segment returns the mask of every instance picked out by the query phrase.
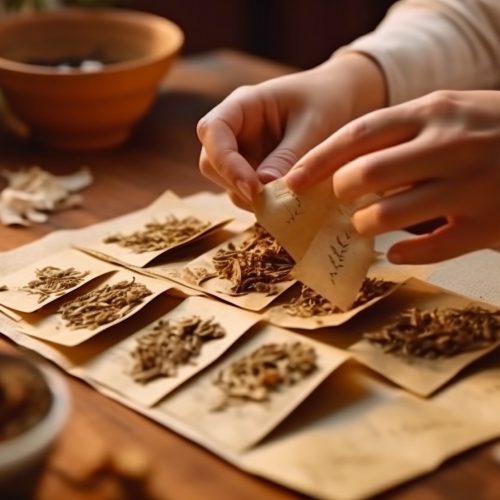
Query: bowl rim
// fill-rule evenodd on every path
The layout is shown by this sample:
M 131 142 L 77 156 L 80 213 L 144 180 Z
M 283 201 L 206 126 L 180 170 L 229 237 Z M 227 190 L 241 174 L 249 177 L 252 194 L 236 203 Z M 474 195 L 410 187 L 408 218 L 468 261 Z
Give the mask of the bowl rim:
M 0 473 L 13 469 L 43 454 L 59 435 L 68 419 L 71 405 L 71 398 L 68 386 L 62 375 L 44 361 L 32 361 L 23 357 L 22 361 L 33 365 L 35 369 L 41 373 L 47 384 L 51 394 L 51 405 L 47 414 L 33 427 L 13 438 L 0 442 Z
M 59 9 L 41 12 L 30 12 L 9 14 L 0 19 L 0 31 L 3 26 L 21 24 L 47 18 L 65 20 L 84 19 L 88 20 L 97 19 L 104 19 L 130 22 L 144 26 L 146 20 L 157 29 L 170 31 L 171 43 L 158 53 L 116 63 L 105 64 L 98 72 L 87 72 L 76 69 L 69 72 L 62 72 L 55 68 L 16 61 L 0 56 L 0 70 L 12 72 L 36 75 L 55 76 L 63 78 L 88 77 L 131 70 L 154 64 L 176 55 L 182 47 L 185 41 L 184 31 L 174 22 L 164 17 L 146 12 L 119 8 L 98 8 L 94 9 L 73 7 L 64 7 Z

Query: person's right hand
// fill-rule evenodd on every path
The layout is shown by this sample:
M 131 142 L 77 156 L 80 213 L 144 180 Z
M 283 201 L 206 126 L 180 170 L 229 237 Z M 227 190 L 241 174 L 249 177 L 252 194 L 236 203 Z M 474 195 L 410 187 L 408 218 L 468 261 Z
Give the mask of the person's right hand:
M 382 106 L 385 100 L 385 87 L 382 74 L 376 65 L 364 55 L 353 53 L 335 58 L 311 70 L 273 79 L 257 85 L 242 87 L 235 91 L 199 121 L 197 131 L 202 147 L 200 158 L 200 169 L 203 174 L 228 192 L 234 203 L 244 208 L 251 209 L 253 199 L 265 183 L 282 176 L 307 152 L 340 127 L 355 117 Z

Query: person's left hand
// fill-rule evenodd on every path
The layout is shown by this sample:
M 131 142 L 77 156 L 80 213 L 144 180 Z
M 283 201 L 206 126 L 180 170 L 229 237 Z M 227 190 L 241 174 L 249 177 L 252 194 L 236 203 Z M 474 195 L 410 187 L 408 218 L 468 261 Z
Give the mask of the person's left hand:
M 500 91 L 442 91 L 396 106 L 372 112 L 346 125 L 304 156 L 285 178 L 291 188 L 300 191 L 333 174 L 333 187 L 336 195 L 342 202 L 350 202 L 372 193 L 382 195 L 377 200 L 357 211 L 353 217 L 353 223 L 359 234 L 374 235 L 407 227 L 439 217 L 446 217 L 447 223 L 434 231 L 396 244 L 390 249 L 389 257 L 393 262 L 419 264 L 436 262 L 500 243 Z

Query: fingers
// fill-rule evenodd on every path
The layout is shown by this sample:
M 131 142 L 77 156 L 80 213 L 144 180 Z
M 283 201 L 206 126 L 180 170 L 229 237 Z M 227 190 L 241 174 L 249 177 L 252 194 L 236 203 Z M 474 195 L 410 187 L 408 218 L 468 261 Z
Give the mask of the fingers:
M 296 191 L 300 191 L 308 188 L 331 175 L 341 166 L 363 155 L 408 141 L 418 135 L 420 131 L 420 123 L 411 112 L 411 106 L 406 104 L 373 112 L 355 120 L 343 127 L 316 147 L 303 156 L 286 177 L 287 182 L 290 188 Z
M 322 128 L 315 114 L 308 117 L 301 117 L 300 121 L 295 123 L 291 120 L 282 141 L 260 164 L 257 169 L 257 173 L 261 181 L 265 183 L 283 176 L 287 174 L 303 155 L 319 142 L 324 136 L 318 131 Z
M 249 211 L 253 211 L 253 204 L 249 193 L 235 192 L 234 187 L 229 184 L 223 177 L 219 175 L 217 171 L 211 164 L 204 148 L 202 148 L 199 161 L 200 169 L 203 175 L 223 189 L 227 191 L 229 196 L 233 203 L 239 207 Z M 241 185 L 239 190 L 243 191 L 245 189 L 241 190 Z
M 396 189 L 400 189 L 420 182 L 435 178 L 441 178 L 442 165 L 447 163 L 442 157 L 442 152 L 437 144 L 430 142 L 425 136 L 360 157 L 336 171 L 333 176 L 333 185 L 336 196 L 342 201 L 348 203 L 363 196 L 373 193 L 382 193 Z
M 374 235 L 410 226 L 442 216 L 448 216 L 458 212 L 463 201 L 454 196 L 457 190 L 456 182 L 435 180 L 422 184 L 386 197 L 354 213 L 352 220 L 354 226 L 361 235 Z
M 201 173 L 216 172 L 219 180 L 224 180 L 224 184 L 240 190 L 240 196 L 253 198 L 260 190 L 262 186 L 252 166 L 239 152 L 239 147 L 237 139 L 237 135 L 243 124 L 244 120 L 242 108 L 236 103 L 222 103 L 207 115 L 198 123 L 197 132 L 204 149 L 205 163 L 200 165 Z
M 397 264 L 425 264 L 437 262 L 456 257 L 472 251 L 487 247 L 494 242 L 489 240 L 489 236 L 490 232 L 487 227 L 483 227 L 470 220 L 461 220 L 453 221 L 446 225 L 439 228 L 432 233 L 402 241 L 392 246 L 388 253 L 388 259 Z

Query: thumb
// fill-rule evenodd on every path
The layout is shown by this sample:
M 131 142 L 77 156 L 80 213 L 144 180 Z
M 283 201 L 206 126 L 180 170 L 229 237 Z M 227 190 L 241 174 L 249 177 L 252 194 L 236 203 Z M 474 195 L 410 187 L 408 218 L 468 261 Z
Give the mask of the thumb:
M 259 180 L 264 184 L 271 181 L 286 175 L 291 168 L 295 165 L 302 156 L 323 139 L 323 137 L 316 137 L 319 135 L 313 133 L 313 127 L 304 121 L 300 126 L 293 127 L 290 131 L 287 131 L 281 143 L 261 161 L 256 170 Z
M 289 171 L 302 155 L 298 153 L 288 145 L 282 143 L 265 158 L 257 168 L 257 174 L 260 181 L 264 184 L 283 176 Z

